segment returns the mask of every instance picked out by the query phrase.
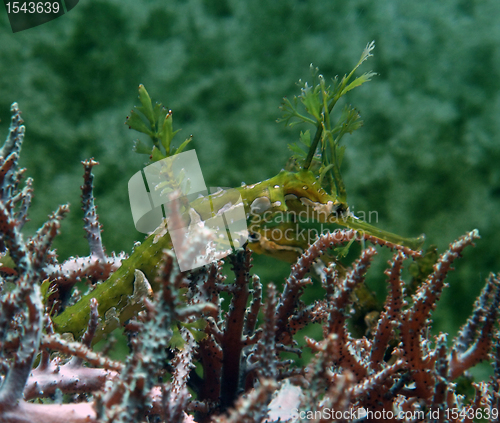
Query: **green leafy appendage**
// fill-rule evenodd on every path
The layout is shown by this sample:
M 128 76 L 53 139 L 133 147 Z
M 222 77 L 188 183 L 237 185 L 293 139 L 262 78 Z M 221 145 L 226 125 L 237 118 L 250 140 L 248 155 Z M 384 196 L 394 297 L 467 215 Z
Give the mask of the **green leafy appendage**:
M 173 122 L 172 111 L 165 108 L 161 103 L 156 103 L 153 108 L 151 98 L 142 83 L 139 87 L 139 99 L 142 106 L 136 106 L 127 118 L 126 123 L 130 128 L 149 136 L 153 144 L 152 148 L 140 140 L 136 140 L 134 146 L 134 151 L 140 154 L 145 154 L 149 155 L 151 161 L 155 162 L 174 155 L 181 153 L 192 139 L 190 136 L 175 149 L 172 146 L 172 140 L 179 130 L 173 131 Z
M 370 57 L 375 45 L 373 41 L 365 47 L 360 59 L 351 72 L 340 80 L 336 77 L 332 80 L 332 85 L 328 85 L 318 69 L 311 66 L 312 78 L 318 82 L 311 86 L 306 82 L 298 81 L 302 92 L 291 101 L 285 97 L 282 107 L 283 117 L 279 121 L 291 126 L 301 123 L 309 124 L 315 126 L 315 136 L 311 139 L 310 129 L 300 133 L 300 143 L 289 145 L 290 150 L 294 153 L 292 157 L 301 169 L 317 171 L 320 176 L 321 185 L 325 190 L 342 203 L 346 203 L 346 190 L 341 176 L 340 169 L 345 149 L 340 143 L 344 135 L 353 132 L 363 124 L 357 111 L 349 105 L 345 106 L 335 124 L 332 112 L 341 97 L 351 90 L 370 80 L 376 74 L 372 72 L 367 72 L 351 81 L 355 71 L 364 61 Z

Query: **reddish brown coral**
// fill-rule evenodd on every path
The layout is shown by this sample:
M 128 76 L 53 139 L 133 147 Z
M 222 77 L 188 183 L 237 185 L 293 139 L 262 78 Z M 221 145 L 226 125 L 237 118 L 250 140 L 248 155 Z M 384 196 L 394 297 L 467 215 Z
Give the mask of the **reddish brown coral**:
M 92 350 L 92 341 L 99 326 L 98 303 L 92 300 L 87 331 L 80 341 L 68 340 L 53 332 L 50 315 L 44 312 L 40 285 L 45 278 L 68 290 L 81 277 L 98 283 L 116 270 L 120 258 L 105 256 L 92 194 L 92 160 L 85 162 L 83 196 L 85 228 L 90 246 L 90 256 L 59 264 L 50 248 L 67 208 L 60 207 L 34 237 L 24 241 L 22 230 L 31 196 L 31 181 L 19 191 L 23 170 L 18 169 L 18 158 L 24 130 L 17 105 L 13 105 L 11 131 L 0 156 L 0 229 L 2 249 L 7 249 L 16 267 L 6 276 L 15 286 L 10 292 L 0 284 L 0 421 L 5 423 L 58 422 L 72 423 L 123 422 L 245 422 L 310 420 L 315 422 L 373 420 L 398 421 L 468 421 L 482 413 L 497 422 L 500 403 L 500 336 L 496 325 L 500 300 L 500 278 L 490 275 L 469 319 L 449 346 L 444 335 L 430 336 L 431 314 L 446 284 L 445 279 L 455 259 L 480 236 L 474 230 L 456 241 L 439 258 L 430 274 L 409 299 L 401 275 L 406 257 L 421 253 L 368 237 L 364 238 L 396 250 L 387 272 L 388 292 L 383 309 L 370 335 L 355 339 L 348 330 L 349 311 L 353 304 L 353 293 L 362 283 L 376 251 L 374 247 L 364 249 L 349 269 L 340 271 L 332 263 L 322 273 L 325 296 L 311 304 L 301 302 L 302 291 L 311 282 L 309 271 L 330 247 L 349 242 L 357 235 L 352 229 L 322 235 L 294 264 L 281 292 L 270 283 L 263 301 L 261 280 L 251 273 L 251 253 L 243 248 L 230 257 L 235 281 L 224 281 L 221 262 L 181 274 L 171 252 L 164 251 L 155 284 L 158 288 L 151 299 L 141 297 L 145 307 L 127 326 L 131 350 L 125 362 L 114 361 Z M 474 385 L 476 395 L 467 402 L 456 393 L 453 381 L 477 363 L 489 359 L 494 367 L 491 381 Z M 323 322 L 323 338 L 318 341 L 306 338 L 306 344 L 315 354 L 304 367 L 282 357 L 282 352 L 300 354 L 296 332 L 312 322 Z M 206 234 L 201 228 L 183 247 L 187 254 L 207 242 Z M 229 297 L 229 308 L 222 307 L 222 297 Z M 173 201 L 173 219 L 181 216 Z M 257 318 L 262 310 L 263 320 Z

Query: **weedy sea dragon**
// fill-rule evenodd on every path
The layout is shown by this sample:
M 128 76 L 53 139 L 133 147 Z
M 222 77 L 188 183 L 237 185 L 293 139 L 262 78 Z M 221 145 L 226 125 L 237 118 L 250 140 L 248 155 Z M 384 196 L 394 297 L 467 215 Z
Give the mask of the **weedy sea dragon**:
M 353 229 L 373 239 L 379 239 L 414 250 L 420 249 L 424 237 L 408 239 L 378 229 L 352 215 L 347 206 L 345 188 L 339 171 L 345 147 L 340 146 L 340 139 L 347 133 L 351 133 L 362 125 L 358 112 L 349 106 L 345 106 L 335 125 L 331 121 L 331 111 L 345 93 L 371 79 L 374 73 L 368 72 L 350 82 L 356 69 L 369 57 L 374 45 L 373 41 L 365 49 L 359 61 L 352 71 L 339 81 L 335 78 L 333 87 L 327 85 L 323 77 L 313 70 L 313 74 L 319 82 L 314 85 L 302 84 L 301 95 L 291 101 L 286 98 L 282 107 L 286 124 L 293 118 L 297 119 L 290 126 L 300 122 L 312 124 L 317 129 L 312 139 L 309 131 L 301 132 L 300 143 L 289 146 L 294 153 L 286 169 L 267 180 L 227 191 L 221 190 L 213 194 L 182 205 L 183 214 L 189 224 L 189 220 L 205 221 L 236 203 L 236 196 L 241 196 L 247 217 L 248 237 L 248 249 L 293 263 L 307 246 L 314 241 L 304 227 L 304 222 L 329 225 L 339 225 Z M 144 290 L 148 280 L 155 290 L 154 281 L 164 248 L 173 248 L 169 234 L 160 228 L 135 249 L 133 253 L 112 276 L 75 304 L 53 318 L 55 330 L 60 333 L 71 332 L 76 339 L 83 334 L 90 312 L 90 298 L 97 298 L 100 315 L 115 321 L 115 325 L 108 325 L 106 332 L 129 319 L 139 309 L 134 297 Z M 148 154 L 152 162 L 176 155 L 183 151 L 191 139 L 186 140 L 176 149 L 171 148 L 172 139 L 177 132 L 172 130 L 172 113 L 158 103 L 154 107 L 143 85 L 138 88 L 141 105 L 132 111 L 126 122 L 130 128 L 148 135 L 154 143 L 152 148 L 138 140 L 135 145 L 135 152 Z M 298 111 L 301 103 L 307 114 Z

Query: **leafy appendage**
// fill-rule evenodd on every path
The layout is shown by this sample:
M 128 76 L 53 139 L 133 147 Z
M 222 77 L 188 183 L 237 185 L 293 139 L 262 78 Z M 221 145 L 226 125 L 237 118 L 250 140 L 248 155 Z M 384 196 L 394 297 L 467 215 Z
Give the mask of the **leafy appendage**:
M 319 70 L 311 65 L 312 79 L 318 81 L 311 85 L 307 82 L 298 81 L 302 93 L 291 100 L 285 98 L 281 108 L 284 116 L 277 120 L 291 126 L 301 123 L 312 124 L 315 128 L 315 134 L 312 140 L 309 130 L 300 133 L 300 143 L 296 143 L 289 146 L 293 153 L 292 159 L 296 160 L 300 169 L 316 170 L 320 177 L 321 185 L 325 190 L 345 204 L 346 197 L 345 187 L 341 176 L 340 169 L 345 147 L 339 145 L 345 134 L 353 132 L 361 126 L 362 122 L 358 113 L 355 109 L 349 106 L 345 106 L 335 125 L 332 127 L 332 112 L 339 99 L 351 90 L 371 80 L 376 74 L 372 72 L 367 72 L 351 81 L 355 71 L 365 60 L 372 56 L 371 52 L 375 46 L 374 42 L 370 42 L 365 48 L 357 64 L 350 73 L 346 75 L 339 81 L 337 76 L 333 81 L 333 85 L 327 85 L 323 76 L 319 74 Z M 304 109 L 305 113 L 299 110 L 300 103 Z
M 142 106 L 137 106 L 130 113 L 125 123 L 129 128 L 148 135 L 154 146 L 150 147 L 140 140 L 136 140 L 134 147 L 134 151 L 139 154 L 147 154 L 152 162 L 155 162 L 182 152 L 191 140 L 191 136 L 174 149 L 172 146 L 172 140 L 179 130 L 173 131 L 173 122 L 172 111 L 165 108 L 161 103 L 157 103 L 153 107 L 151 99 L 142 83 L 139 87 L 139 100 Z

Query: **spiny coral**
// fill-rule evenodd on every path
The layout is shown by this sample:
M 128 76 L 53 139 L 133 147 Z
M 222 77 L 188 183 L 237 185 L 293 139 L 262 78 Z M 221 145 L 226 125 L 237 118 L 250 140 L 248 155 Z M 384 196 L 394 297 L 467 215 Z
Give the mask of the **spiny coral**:
M 148 279 L 138 271 L 134 277 L 142 283 L 136 297 L 137 312 L 126 326 L 131 351 L 123 364 L 93 350 L 92 342 L 107 316 L 99 315 L 97 301 L 91 300 L 87 330 L 78 342 L 54 333 L 51 314 L 57 311 L 50 301 L 54 287 L 66 287 L 82 277 L 98 284 L 117 268 L 119 257 L 105 255 L 94 205 L 91 170 L 94 161 L 85 162 L 83 196 L 85 228 L 91 249 L 90 256 L 59 263 L 50 247 L 68 207 L 60 207 L 34 236 L 25 240 L 21 231 L 31 199 L 31 181 L 22 189 L 18 188 L 24 171 L 17 166 L 24 130 L 17 105 L 12 106 L 12 125 L 0 159 L 0 223 L 4 275 L 1 286 L 0 341 L 0 420 L 5 423 L 50 422 L 244 422 L 313 420 L 317 422 L 337 420 L 353 421 L 364 416 L 369 421 L 383 415 L 386 421 L 411 421 L 420 412 L 424 421 L 443 420 L 452 422 L 470 421 L 480 413 L 498 422 L 500 363 L 500 338 L 496 324 L 500 300 L 500 278 L 491 274 L 469 320 L 448 346 L 446 335 L 430 336 L 431 314 L 446 284 L 445 279 L 462 250 L 480 236 L 475 229 L 451 244 L 410 299 L 401 276 L 405 258 L 421 254 L 400 246 L 376 240 L 396 251 L 387 271 L 388 295 L 377 323 L 368 335 L 357 339 L 350 335 L 347 324 L 355 289 L 360 286 L 376 252 L 374 247 L 365 248 L 347 271 L 330 264 L 321 273 L 325 297 L 307 305 L 300 297 L 310 280 L 306 275 L 328 249 L 352 241 L 355 231 L 343 230 L 323 235 L 295 262 L 281 292 L 269 283 L 264 301 L 260 279 L 251 273 L 251 253 L 243 248 L 230 257 L 235 280 L 228 283 L 222 275 L 222 261 L 188 272 L 180 272 L 171 252 L 164 251 L 154 284 L 157 288 L 153 295 Z M 453 382 L 474 365 L 489 358 L 493 365 L 493 380 L 474 385 L 475 397 L 468 400 L 457 393 Z M 283 352 L 301 355 L 296 332 L 314 321 L 323 323 L 323 336 L 321 340 L 306 339 L 306 345 L 315 355 L 303 368 L 293 360 L 283 358 Z M 187 252 L 207 243 L 207 233 L 201 227 L 184 246 Z M 222 306 L 224 298 L 230 300 L 227 309 Z M 262 309 L 264 320 L 257 319 Z M 179 211 L 173 207 L 174 219 Z

